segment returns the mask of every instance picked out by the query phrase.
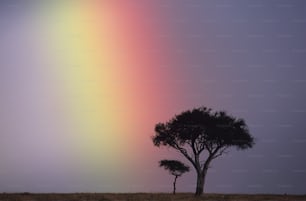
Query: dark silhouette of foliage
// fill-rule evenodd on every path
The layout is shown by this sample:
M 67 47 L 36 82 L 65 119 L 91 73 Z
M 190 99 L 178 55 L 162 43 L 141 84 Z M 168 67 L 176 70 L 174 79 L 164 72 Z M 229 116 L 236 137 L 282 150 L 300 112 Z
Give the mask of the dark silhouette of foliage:
M 235 147 L 239 150 L 242 150 L 250 148 L 254 145 L 254 139 L 250 134 L 247 126 L 244 120 L 240 118 L 236 118 L 223 111 L 219 111 L 213 112 L 211 108 L 201 107 L 186 111 L 174 117 L 169 121 L 165 123 L 158 123 L 155 127 L 155 134 L 152 138 L 154 145 L 159 147 L 164 146 L 172 148 L 180 152 L 192 164 L 196 171 L 197 175 L 197 183 L 195 196 L 201 195 L 204 190 L 205 177 L 211 161 L 225 153 L 229 147 Z
M 175 176 L 173 184 L 173 194 L 175 194 L 176 190 L 176 182 L 178 177 L 179 177 L 186 172 L 188 172 L 190 168 L 183 163 L 179 161 L 175 160 L 163 160 L 159 161 L 159 167 L 164 167 L 164 169 L 168 170 L 171 175 Z

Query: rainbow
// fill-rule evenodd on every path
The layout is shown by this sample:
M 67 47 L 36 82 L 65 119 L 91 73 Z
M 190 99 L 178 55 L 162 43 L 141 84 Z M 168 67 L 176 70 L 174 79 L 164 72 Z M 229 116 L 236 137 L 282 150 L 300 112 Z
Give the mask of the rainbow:
M 142 155 L 148 145 L 154 147 L 150 141 L 155 123 L 167 119 L 170 115 L 164 112 L 170 108 L 171 102 L 176 100 L 177 93 L 169 78 L 169 72 L 161 66 L 168 65 L 172 58 L 165 57 L 162 51 L 166 51 L 170 46 L 161 42 L 157 32 L 161 27 L 153 23 L 155 14 L 153 9 L 122 1 L 80 1 L 63 1 L 49 6 L 44 12 L 47 22 L 44 26 L 48 50 L 54 64 L 52 71 L 52 80 L 56 80 L 54 84 L 54 102 L 57 108 L 55 116 L 61 126 L 63 135 L 61 139 L 66 141 L 67 150 L 74 153 L 74 160 L 79 160 L 75 163 L 81 166 L 85 164 L 96 174 L 121 171 L 123 166 L 127 169 L 132 166 L 133 156 Z

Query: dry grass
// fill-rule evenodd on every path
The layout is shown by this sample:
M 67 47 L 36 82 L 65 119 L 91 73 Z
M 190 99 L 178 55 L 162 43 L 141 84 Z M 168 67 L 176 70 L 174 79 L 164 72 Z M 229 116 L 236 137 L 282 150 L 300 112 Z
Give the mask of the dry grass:
M 231 201 L 306 201 L 306 195 L 255 195 L 233 194 L 206 194 L 200 197 L 195 198 L 193 194 L 189 193 L 179 193 L 175 195 L 163 193 L 124 193 L 120 194 L 108 193 L 86 193 L 64 194 L 32 194 L 28 193 L 14 194 L 10 194 L 2 193 L 0 196 L 0 201 L 205 201 L 224 201 L 222 200 Z

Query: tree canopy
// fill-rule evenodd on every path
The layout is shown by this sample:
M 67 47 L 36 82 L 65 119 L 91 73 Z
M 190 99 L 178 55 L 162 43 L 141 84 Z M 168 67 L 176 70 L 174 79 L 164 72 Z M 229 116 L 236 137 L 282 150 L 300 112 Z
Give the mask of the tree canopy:
M 159 162 L 159 166 L 164 168 L 169 171 L 169 173 L 175 176 L 180 176 L 184 173 L 189 171 L 189 167 L 187 166 L 183 163 L 179 161 L 175 160 L 162 160 Z

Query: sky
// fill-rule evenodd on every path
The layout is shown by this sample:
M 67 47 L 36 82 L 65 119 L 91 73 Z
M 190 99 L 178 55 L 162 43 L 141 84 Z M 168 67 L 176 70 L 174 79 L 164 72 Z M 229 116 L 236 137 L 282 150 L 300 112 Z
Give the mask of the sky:
M 256 141 L 254 148 L 244 151 L 232 150 L 227 154 L 213 161 L 206 180 L 204 192 L 231 193 L 276 193 L 305 194 L 306 178 L 306 123 L 306 2 L 302 0 L 260 0 L 256 1 L 244 0 L 223 1 L 219 0 L 187 1 L 183 0 L 129 1 L 80 0 L 74 1 L 2 0 L 0 4 L 0 186 L 0 192 L 171 192 L 173 178 L 164 170 L 157 166 L 160 159 L 177 159 L 190 164 L 174 150 L 154 147 L 151 138 L 154 134 L 154 125 L 159 122 L 165 122 L 182 111 L 202 106 L 210 107 L 216 110 L 224 110 L 233 115 L 244 119 Z M 178 179 L 177 192 L 195 192 L 195 172 L 191 171 Z

